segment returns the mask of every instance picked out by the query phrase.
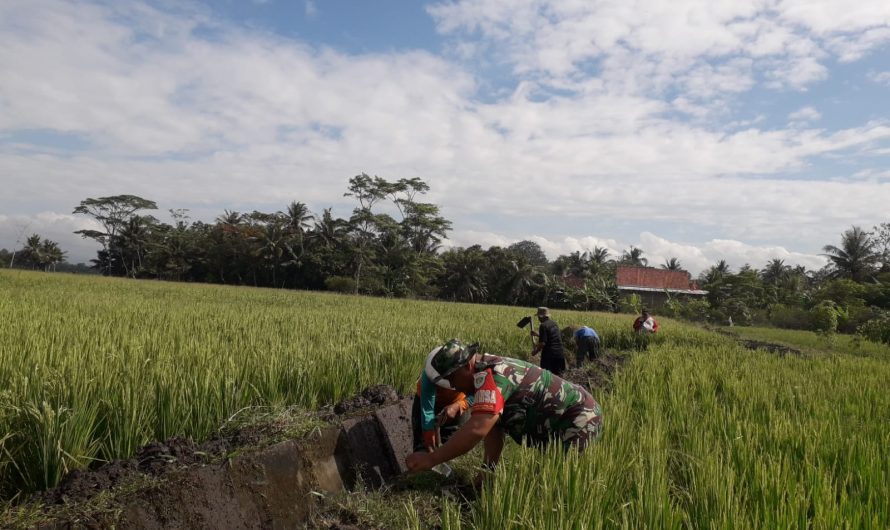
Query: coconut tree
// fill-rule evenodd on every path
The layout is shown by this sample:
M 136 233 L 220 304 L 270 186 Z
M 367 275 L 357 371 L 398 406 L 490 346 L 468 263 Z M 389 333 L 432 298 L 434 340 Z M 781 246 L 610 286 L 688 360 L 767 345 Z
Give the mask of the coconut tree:
M 476 302 L 484 302 L 490 292 L 485 280 L 485 268 L 487 263 L 485 255 L 479 246 L 475 245 L 466 249 L 459 248 L 446 251 L 442 256 L 444 269 L 442 280 L 443 287 L 442 291 L 445 296 L 459 301 Z
M 765 268 L 760 273 L 761 279 L 763 283 L 777 287 L 785 282 L 787 279 L 791 270 L 791 267 L 785 264 L 783 259 L 775 258 L 768 262 Z
M 880 259 L 876 243 L 869 232 L 863 231 L 859 226 L 853 226 L 848 230 L 844 232 L 841 239 L 841 246 L 827 245 L 823 248 L 824 254 L 831 262 L 832 268 L 831 277 L 851 279 L 857 282 L 861 282 L 871 277 L 875 271 Z
M 682 270 L 682 266 L 678 258 L 674 257 L 665 260 L 665 262 L 661 266 L 662 269 L 674 271 L 678 271 Z
M 284 224 L 284 228 L 287 233 L 296 237 L 300 251 L 301 256 L 304 251 L 304 237 L 307 231 L 311 228 L 310 221 L 314 220 L 314 217 L 309 210 L 305 203 L 293 201 L 287 208 L 286 212 L 281 214 Z
M 620 260 L 622 264 L 647 267 L 648 260 L 643 257 L 644 251 L 638 247 L 632 246 L 629 249 L 624 251 Z

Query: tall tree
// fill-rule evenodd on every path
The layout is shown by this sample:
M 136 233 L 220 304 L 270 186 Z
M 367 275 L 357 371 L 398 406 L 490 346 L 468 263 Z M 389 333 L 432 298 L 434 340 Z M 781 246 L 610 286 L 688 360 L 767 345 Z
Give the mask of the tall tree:
M 873 237 L 876 242 L 877 250 L 881 257 L 881 272 L 890 272 L 890 222 L 886 222 L 875 226 L 873 230 Z
M 121 259 L 120 252 L 117 246 L 116 236 L 133 215 L 142 210 L 153 210 L 158 208 L 155 202 L 133 195 L 118 195 L 109 197 L 89 198 L 85 199 L 74 209 L 73 213 L 91 216 L 101 226 L 103 230 L 79 230 L 75 232 L 85 238 L 93 239 L 101 244 L 104 251 L 108 255 L 108 259 L 102 260 L 103 274 L 111 274 L 110 265 L 113 259 Z
M 488 261 L 484 251 L 477 244 L 466 249 L 458 248 L 448 250 L 442 254 L 443 270 L 440 278 L 441 294 L 444 298 L 458 301 L 471 302 L 485 302 L 489 294 L 485 271 Z
M 282 213 L 285 231 L 290 235 L 294 236 L 300 251 L 301 256 L 304 251 L 304 241 L 305 233 L 313 226 L 309 223 L 315 218 L 304 203 L 293 201 L 288 206 L 286 212 Z
M 528 263 L 533 266 L 540 267 L 545 267 L 548 263 L 546 255 L 538 243 L 528 240 L 524 240 L 511 244 L 506 249 L 519 255 Z
M 847 278 L 860 283 L 871 277 L 875 272 L 881 258 L 878 252 L 876 241 L 872 238 L 869 232 L 863 231 L 859 226 L 854 226 L 843 233 L 841 240 L 841 246 L 827 245 L 823 248 L 824 254 L 830 261 L 832 266 L 831 275 L 836 278 Z

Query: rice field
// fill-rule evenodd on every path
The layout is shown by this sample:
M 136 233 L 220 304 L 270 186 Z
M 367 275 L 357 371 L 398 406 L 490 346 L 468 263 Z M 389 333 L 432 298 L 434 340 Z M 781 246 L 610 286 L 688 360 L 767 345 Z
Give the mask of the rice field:
M 521 308 L 366 298 L 341 295 L 0 271 L 0 490 L 5 498 L 55 485 L 65 472 L 99 460 L 126 457 L 147 441 L 183 434 L 200 440 L 216 430 L 224 420 L 245 407 L 299 405 L 314 407 L 349 395 L 366 386 L 385 382 L 407 392 L 416 380 L 424 354 L 449 336 L 480 341 L 486 351 L 522 357 L 529 350 L 528 338 L 514 323 L 530 310 Z M 873 355 L 831 354 L 798 359 L 743 349 L 730 338 L 662 318 L 662 333 L 617 374 L 612 391 L 595 396 L 603 405 L 606 422 L 604 439 L 584 455 L 539 452 L 511 445 L 502 464 L 469 512 L 444 499 L 439 521 L 423 519 L 407 504 L 404 526 L 470 528 L 890 528 L 890 393 L 890 358 L 879 349 Z M 585 322 L 600 331 L 607 349 L 631 346 L 630 316 L 555 311 L 554 319 L 562 325 Z

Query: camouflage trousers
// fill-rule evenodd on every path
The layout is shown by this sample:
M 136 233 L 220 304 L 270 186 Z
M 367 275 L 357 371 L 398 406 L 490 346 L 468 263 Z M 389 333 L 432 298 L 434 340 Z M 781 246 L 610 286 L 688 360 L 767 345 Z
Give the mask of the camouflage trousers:
M 541 448 L 546 447 L 550 441 L 558 441 L 562 443 L 564 452 L 574 447 L 580 452 L 584 451 L 590 443 L 596 441 L 601 437 L 603 428 L 603 416 L 600 406 L 588 392 L 583 391 L 583 402 L 569 406 L 562 415 L 550 423 L 548 432 L 543 435 L 537 435 L 528 434 L 525 439 L 526 444 Z
M 564 450 L 574 447 L 581 453 L 592 442 L 601 438 L 603 427 L 603 420 L 601 408 L 594 398 L 585 392 L 585 402 L 569 407 L 559 421 L 567 426 L 559 431 Z

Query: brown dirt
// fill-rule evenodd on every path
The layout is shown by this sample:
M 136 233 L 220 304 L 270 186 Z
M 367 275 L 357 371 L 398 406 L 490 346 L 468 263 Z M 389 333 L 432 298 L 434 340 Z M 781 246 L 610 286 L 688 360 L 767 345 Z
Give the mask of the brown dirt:
M 334 405 L 333 412 L 338 415 L 343 415 L 373 407 L 377 407 L 398 401 L 400 397 L 396 390 L 390 385 L 376 385 L 367 388 L 355 396 L 341 401 Z
M 607 390 L 611 388 L 611 384 L 614 373 L 624 365 L 629 360 L 629 356 L 603 352 L 600 356 L 592 361 L 586 361 L 581 367 L 575 366 L 570 367 L 562 376 L 565 379 L 581 385 L 590 391 L 598 389 Z
M 805 356 L 805 354 L 800 350 L 779 344 L 762 341 L 745 339 L 738 339 L 739 343 L 749 349 L 755 350 L 759 349 L 764 350 L 782 357 L 786 355 Z
M 793 355 L 807 358 L 807 354 L 798 349 L 790 347 L 785 345 L 764 341 L 740 338 L 738 334 L 728 330 L 709 327 L 705 327 L 722 335 L 732 338 L 748 349 L 755 350 L 764 350 L 782 357 L 786 355 Z
M 24 504 L 39 505 L 45 516 L 44 528 L 66 528 L 74 524 L 150 528 L 226 527 L 226 517 L 235 522 L 245 511 L 257 516 L 257 528 L 271 527 L 289 521 L 306 520 L 312 510 L 312 491 L 336 490 L 350 484 L 340 479 L 367 478 L 354 461 L 358 455 L 349 444 L 357 434 L 375 434 L 360 448 L 370 452 L 362 462 L 364 468 L 371 469 L 377 486 L 400 472 L 397 454 L 403 448 L 383 444 L 379 435 L 393 433 L 404 436 L 402 423 L 409 420 L 397 392 L 389 385 L 377 385 L 366 389 L 357 395 L 314 413 L 315 424 L 322 427 L 304 440 L 292 440 L 293 425 L 284 420 L 265 420 L 236 428 L 227 428 L 202 444 L 180 437 L 150 443 L 139 449 L 132 458 L 99 464 L 89 469 L 71 471 L 56 488 L 35 494 Z M 242 514 L 226 513 L 241 510 Z

